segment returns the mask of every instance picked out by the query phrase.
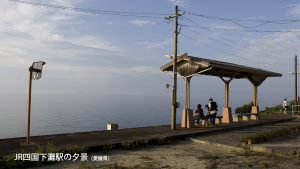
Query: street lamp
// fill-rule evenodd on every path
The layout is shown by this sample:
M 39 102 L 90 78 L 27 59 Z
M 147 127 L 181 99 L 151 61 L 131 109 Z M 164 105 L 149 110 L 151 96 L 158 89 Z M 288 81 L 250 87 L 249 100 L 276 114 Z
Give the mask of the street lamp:
M 39 61 L 37 62 L 33 62 L 32 66 L 29 67 L 29 89 L 28 106 L 28 115 L 27 132 L 27 137 L 26 144 L 29 144 L 30 128 L 30 119 L 31 103 L 31 92 L 32 84 L 32 80 L 37 80 L 41 78 L 42 74 L 43 65 L 47 64 L 45 63 L 47 62 Z

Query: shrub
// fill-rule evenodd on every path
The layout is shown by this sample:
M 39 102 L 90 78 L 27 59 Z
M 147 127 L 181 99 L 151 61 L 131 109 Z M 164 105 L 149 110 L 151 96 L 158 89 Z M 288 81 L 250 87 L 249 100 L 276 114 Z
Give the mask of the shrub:
M 271 135 L 271 133 L 269 131 L 265 131 L 260 133 L 265 137 Z
M 243 106 L 239 107 L 238 106 L 235 110 L 235 114 L 238 114 L 251 113 L 252 107 L 253 105 L 254 107 L 254 104 L 252 100 L 249 104 L 244 104 Z
M 105 146 L 103 146 L 102 151 L 102 153 L 107 154 L 116 146 L 114 145 L 112 145 L 111 142 Z
M 291 100 L 289 104 L 289 106 L 287 110 L 288 111 L 292 111 L 292 105 L 295 105 L 295 101 L 293 100 Z
M 148 138 L 141 138 L 139 139 L 138 140 L 139 144 L 143 147 L 147 147 L 150 143 Z
M 240 142 L 248 142 L 248 139 L 252 139 L 253 137 L 253 135 L 248 135 L 240 139 Z
M 125 148 L 123 149 L 129 150 L 133 149 L 135 146 L 134 142 L 129 140 L 127 141 L 125 141 L 121 142 L 121 145 Z
M 258 138 L 265 137 L 266 137 L 265 133 L 263 132 L 259 133 L 258 133 L 254 136 Z
M 172 142 L 172 137 L 168 137 L 162 136 L 164 137 L 161 137 L 157 139 L 157 143 L 162 145 L 165 144 L 171 144 Z
M 251 138 L 254 140 L 258 140 L 260 137 L 257 135 L 255 135 Z
M 261 111 L 260 112 L 260 113 L 265 114 L 274 114 L 272 113 L 277 112 L 281 111 L 279 110 L 284 111 L 284 109 L 283 105 L 279 104 L 273 107 L 269 107 L 271 108 L 268 107 L 265 107 L 265 110 Z
M 87 152 L 88 149 L 84 146 L 72 145 L 67 145 L 65 150 L 64 153 L 68 153 L 72 155 L 76 153 L 78 154 Z

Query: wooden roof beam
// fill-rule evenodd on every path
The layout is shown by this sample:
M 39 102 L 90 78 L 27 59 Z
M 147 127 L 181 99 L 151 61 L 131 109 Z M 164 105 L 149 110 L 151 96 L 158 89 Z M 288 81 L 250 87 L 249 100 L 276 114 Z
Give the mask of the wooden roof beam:
M 218 73 L 217 71 L 216 73 L 221 79 L 224 83 L 230 83 L 233 78 L 235 77 L 238 72 L 234 72 L 236 73 L 232 76 L 231 77 L 229 80 L 224 80 L 223 77 L 221 77 Z
M 257 86 L 257 82 L 256 84 L 255 81 L 250 77 L 252 76 L 247 75 L 248 80 L 255 86 Z
M 266 77 L 262 77 L 262 79 L 258 82 L 257 86 L 258 86 L 268 77 L 264 76 Z

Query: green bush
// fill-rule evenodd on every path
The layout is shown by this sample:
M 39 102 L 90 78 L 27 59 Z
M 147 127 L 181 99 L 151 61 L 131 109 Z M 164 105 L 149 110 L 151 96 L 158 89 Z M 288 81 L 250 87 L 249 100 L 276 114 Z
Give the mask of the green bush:
M 125 148 L 123 149 L 129 150 L 133 149 L 135 146 L 134 142 L 129 140 L 127 141 L 125 141 L 121 142 L 121 145 Z
M 86 146 L 71 145 L 67 145 L 64 151 L 65 155 L 67 153 L 73 155 L 76 153 L 78 154 L 87 152 L 88 148 L 84 147 Z
M 252 139 L 253 137 L 253 135 L 248 135 L 240 139 L 240 142 L 248 142 L 248 139 Z
M 295 101 L 293 99 L 291 102 L 290 100 L 289 106 L 287 110 L 288 111 L 292 111 L 292 105 L 295 105 Z
M 273 114 L 275 112 L 284 111 L 284 108 L 282 104 L 279 104 L 273 107 L 269 107 L 271 108 L 268 107 L 265 107 L 265 110 L 259 112 L 262 114 Z
M 254 104 L 252 100 L 249 104 L 244 104 L 243 106 L 239 107 L 238 106 L 235 110 L 235 114 L 238 114 L 251 113 L 252 107 L 253 105 L 254 107 Z
M 138 140 L 138 141 L 140 145 L 140 146 L 145 147 L 149 146 L 150 143 L 148 138 L 141 138 L 139 139 Z
M 161 137 L 157 139 L 157 143 L 161 145 L 166 144 L 171 144 L 172 142 L 172 137 L 168 137 L 162 136 L 164 137 Z
M 268 131 L 263 131 L 265 132 L 261 132 L 261 135 L 265 137 L 268 136 L 270 136 L 272 134 Z
M 111 141 L 110 143 L 103 147 L 102 149 L 102 153 L 107 154 L 116 146 L 112 144 L 111 145 Z
M 146 147 L 150 145 L 155 145 L 159 144 L 160 145 L 169 144 L 173 143 L 173 139 L 172 137 L 168 137 L 162 136 L 162 137 L 154 139 L 150 138 L 140 138 L 135 141 L 129 141 L 131 140 L 121 142 L 121 145 L 125 148 L 123 149 L 129 150 L 139 148 Z

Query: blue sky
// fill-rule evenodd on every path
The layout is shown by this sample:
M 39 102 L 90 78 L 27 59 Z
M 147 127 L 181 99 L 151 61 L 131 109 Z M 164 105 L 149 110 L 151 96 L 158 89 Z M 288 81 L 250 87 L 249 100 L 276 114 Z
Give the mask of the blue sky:
M 69 93 L 111 95 L 125 94 L 140 95 L 156 95 L 167 96 L 171 95 L 171 89 L 166 89 L 166 83 L 172 84 L 172 76 L 162 73 L 159 68 L 170 61 L 163 56 L 173 54 L 173 36 L 174 23 L 163 18 L 174 14 L 174 6 L 178 5 L 179 10 L 210 16 L 235 19 L 264 21 L 293 20 L 300 20 L 300 2 L 295 0 L 284 1 L 274 0 L 254 0 L 250 1 L 230 0 L 225 1 L 221 0 L 206 1 L 200 0 L 87 0 L 30 0 L 34 2 L 62 6 L 120 12 L 149 13 L 167 14 L 165 15 L 148 15 L 162 18 L 139 17 L 79 12 L 72 10 L 51 8 L 3 0 L 0 3 L 1 16 L 0 21 L 0 74 L 1 78 L 0 93 L 28 93 L 28 69 L 32 62 L 41 60 L 46 62 L 41 80 L 33 81 L 33 93 Z M 244 30 L 240 32 L 189 27 L 182 27 L 178 39 L 178 47 L 179 53 L 187 53 L 192 56 L 229 62 L 263 69 L 283 74 L 282 78 L 269 78 L 258 87 L 258 101 L 262 107 L 275 105 L 282 102 L 285 97 L 289 99 L 294 98 L 294 76 L 286 73 L 294 71 L 294 56 L 299 55 L 300 32 L 286 33 L 270 33 L 242 32 L 248 30 L 267 31 L 300 31 L 299 22 L 284 24 L 267 24 L 254 28 L 246 28 L 228 21 L 210 19 L 185 13 L 179 20 L 179 24 L 197 26 L 195 23 L 201 26 L 211 28 Z M 218 77 L 196 76 L 191 79 L 191 95 L 205 101 L 211 97 L 217 98 L 220 105 L 224 107 L 225 85 Z M 241 100 L 246 104 L 253 99 L 253 85 L 247 80 L 233 80 L 230 84 L 230 104 Z M 184 82 L 183 78 L 178 78 L 178 97 L 182 98 L 184 94 Z M 240 25 L 251 27 L 261 24 L 260 22 L 246 22 L 238 21 Z M 198 41 L 193 41 L 185 36 L 190 37 Z M 216 48 L 217 50 L 211 48 L 206 45 Z

